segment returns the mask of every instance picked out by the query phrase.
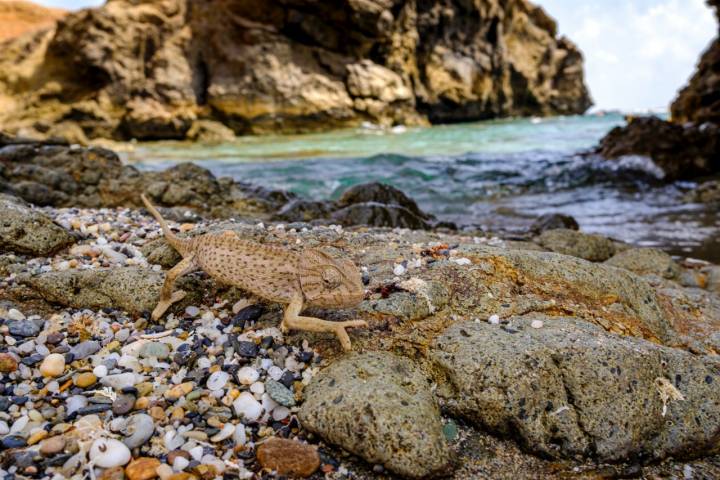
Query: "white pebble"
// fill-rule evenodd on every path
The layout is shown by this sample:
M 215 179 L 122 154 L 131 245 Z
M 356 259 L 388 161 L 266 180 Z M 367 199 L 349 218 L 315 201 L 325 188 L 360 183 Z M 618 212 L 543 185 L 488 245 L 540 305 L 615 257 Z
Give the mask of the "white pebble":
M 250 387 L 250 391 L 255 394 L 261 394 L 265 392 L 265 387 L 264 383 L 260 382 L 254 382 Z
M 243 445 L 247 442 L 247 438 L 245 430 L 244 425 L 240 424 L 235 429 L 233 435 L 233 440 L 236 446 Z
M 498 315 L 497 314 L 493 314 L 488 318 L 488 322 L 491 324 L 496 325 L 500 323 L 500 319 Z
M 452 260 L 455 264 L 463 266 L 464 265 L 468 265 L 472 264 L 471 260 L 467 258 L 463 257 L 459 258 L 456 258 Z
M 272 416 L 275 421 L 281 421 L 289 416 L 290 412 L 290 411 L 287 407 L 283 406 L 277 406 L 272 412 Z
M 209 439 L 213 442 L 220 442 L 232 436 L 235 430 L 236 426 L 230 423 L 226 423 L 222 429 L 222 430 Z
M 212 391 L 217 391 L 223 389 L 229 380 L 230 376 L 227 372 L 221 371 L 216 371 L 210 375 L 206 383 L 207 388 Z
M 259 373 L 254 368 L 245 366 L 241 368 L 237 373 L 237 377 L 239 382 L 244 385 L 251 385 L 259 379 Z
M 263 409 L 261 404 L 255 399 L 251 393 L 243 391 L 233 403 L 233 406 L 237 415 L 244 420 L 251 422 L 256 421 L 262 414 Z
M 283 369 L 274 365 L 267 370 L 268 376 L 272 379 L 276 381 L 279 381 L 283 374 Z
M 4 421 L 0 421 L 0 435 L 4 435 L 8 434 L 10 430 L 8 424 Z
M 399 276 L 403 275 L 406 271 L 406 267 L 401 264 L 395 264 L 393 271 L 394 275 Z
M 101 439 L 94 440 L 89 452 L 89 457 L 95 466 L 103 468 L 110 468 L 119 466 L 123 466 L 129 462 L 131 458 L 131 452 L 125 444 L 115 439 Z
M 533 320 L 531 323 L 531 327 L 537 329 L 538 329 L 542 328 L 544 324 L 543 321 L 539 320 Z
M 199 313 L 199 308 L 195 306 L 188 306 L 187 308 L 186 306 L 185 312 L 188 316 L 193 317 L 197 316 Z
M 63 372 L 65 367 L 65 358 L 63 355 L 55 353 L 49 355 L 44 359 L 39 368 L 41 374 L 46 377 L 56 377 L 60 376 Z
M 24 320 L 26 319 L 25 315 L 18 310 L 13 308 L 9 310 L 7 315 L 8 319 L 13 320 L 19 321 Z
M 95 377 L 102 378 L 108 375 L 108 368 L 104 365 L 97 365 L 93 370 L 93 374 L 97 376 Z
M 174 471 L 179 472 L 183 471 L 188 466 L 190 462 L 185 458 L 181 456 L 177 456 L 174 460 L 172 465 Z
M 196 446 L 188 451 L 188 452 L 194 460 L 198 461 L 198 463 L 201 459 L 203 455 L 203 447 L 201 446 Z

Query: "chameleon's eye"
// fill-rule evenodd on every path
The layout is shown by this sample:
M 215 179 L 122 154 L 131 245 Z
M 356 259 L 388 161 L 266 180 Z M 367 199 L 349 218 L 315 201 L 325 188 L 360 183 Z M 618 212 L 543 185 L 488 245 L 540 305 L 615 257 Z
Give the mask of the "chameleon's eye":
M 322 271 L 322 279 L 326 286 L 333 288 L 338 286 L 341 282 L 341 278 L 340 274 L 336 269 L 332 268 L 327 268 Z

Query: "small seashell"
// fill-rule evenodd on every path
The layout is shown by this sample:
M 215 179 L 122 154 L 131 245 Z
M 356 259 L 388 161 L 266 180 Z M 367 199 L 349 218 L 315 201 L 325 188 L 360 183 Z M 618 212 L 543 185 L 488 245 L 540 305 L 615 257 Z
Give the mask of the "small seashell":
M 110 468 L 119 466 L 123 466 L 129 462 L 131 458 L 131 453 L 127 446 L 118 440 L 101 438 L 94 441 L 89 452 L 89 457 L 95 466 L 103 468 Z
M 222 430 L 209 439 L 213 442 L 220 442 L 232 436 L 236 428 L 236 426 L 230 423 L 226 423 L 222 429 Z

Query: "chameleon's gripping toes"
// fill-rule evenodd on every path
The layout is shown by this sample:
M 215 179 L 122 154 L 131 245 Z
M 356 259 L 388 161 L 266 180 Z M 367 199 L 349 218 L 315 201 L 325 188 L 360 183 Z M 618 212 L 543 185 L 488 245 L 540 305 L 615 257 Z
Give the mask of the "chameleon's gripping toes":
M 173 303 L 182 299 L 186 293 L 182 291 L 172 291 L 174 283 L 178 277 L 199 269 L 203 270 L 218 281 L 239 287 L 267 300 L 286 305 L 281 328 L 284 332 L 290 329 L 335 333 L 344 349 L 351 350 L 351 343 L 345 328 L 368 326 L 364 321 L 333 322 L 299 315 L 304 306 L 339 308 L 355 306 L 362 300 L 364 293 L 360 271 L 350 259 L 336 259 L 318 249 L 308 249 L 299 253 L 281 247 L 266 245 L 242 239 L 234 232 L 209 233 L 187 239 L 179 238 L 171 231 L 162 217 L 145 196 L 141 195 L 144 204 L 160 224 L 168 243 L 182 255 L 183 259 L 167 273 L 158 304 L 152 313 L 152 318 L 157 321 Z

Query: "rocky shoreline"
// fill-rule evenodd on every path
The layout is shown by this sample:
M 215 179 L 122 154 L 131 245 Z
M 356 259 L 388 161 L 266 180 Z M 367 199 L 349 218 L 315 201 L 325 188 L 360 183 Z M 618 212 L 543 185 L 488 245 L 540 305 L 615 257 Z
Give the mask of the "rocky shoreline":
M 236 184 L 179 166 L 164 172 L 142 172 L 117 164 L 111 151 L 5 140 L 0 156 L 4 208 L 0 209 L 0 369 L 4 388 L 0 395 L 0 472 L 34 478 L 93 474 L 102 479 L 151 479 L 272 478 L 283 475 L 317 478 L 418 478 L 441 475 L 457 478 L 590 478 L 620 476 L 710 478 L 720 475 L 717 441 L 720 435 L 720 267 L 583 233 L 567 218 L 543 218 L 527 241 L 443 229 L 364 226 L 340 226 L 329 217 L 311 222 L 312 208 L 301 221 L 273 221 L 274 213 L 297 200 L 273 192 L 239 198 Z M 351 331 L 355 352 L 343 356 L 331 335 L 279 332 L 280 306 L 261 302 L 198 273 L 183 278 L 181 287 L 189 293 L 159 325 L 148 321 L 165 273 L 179 259 L 161 237 L 158 226 L 131 197 L 143 188 L 172 211 L 171 224 L 183 235 L 230 228 L 246 238 L 296 249 L 318 246 L 342 251 L 363 268 L 367 298 L 355 309 L 315 312 L 331 320 L 364 319 L 370 328 Z M 421 219 L 425 215 L 401 192 L 379 187 L 346 193 L 348 205 L 401 208 Z M 48 199 L 41 208 L 12 195 Z

